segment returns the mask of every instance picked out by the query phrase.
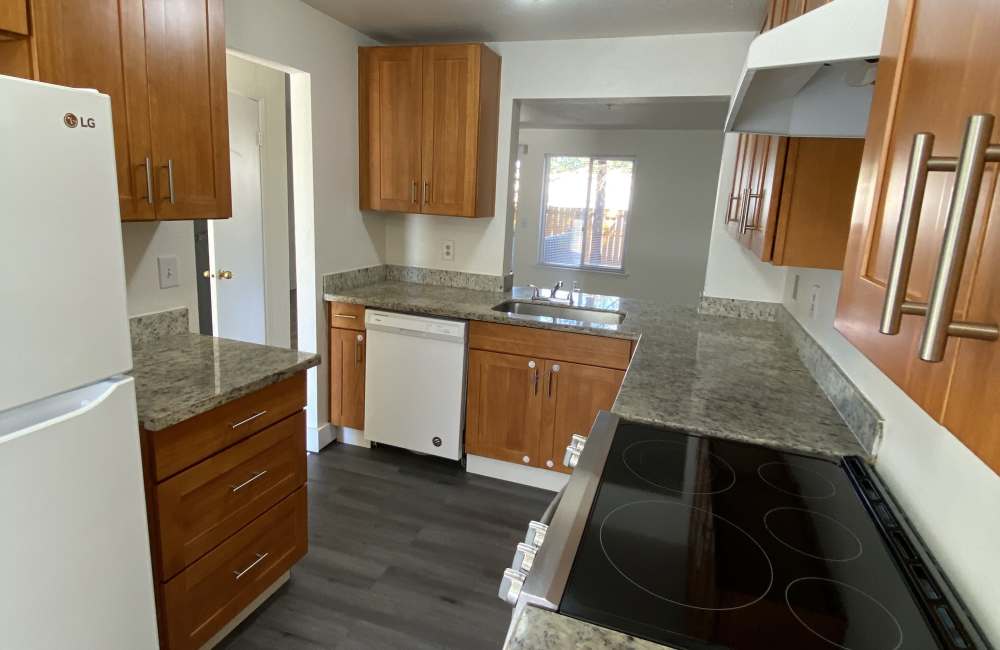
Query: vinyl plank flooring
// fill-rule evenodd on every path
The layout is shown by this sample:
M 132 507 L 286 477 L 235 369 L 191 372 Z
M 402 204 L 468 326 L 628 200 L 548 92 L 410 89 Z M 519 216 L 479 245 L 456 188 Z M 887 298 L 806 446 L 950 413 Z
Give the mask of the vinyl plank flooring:
M 336 444 L 308 458 L 310 551 L 292 570 L 291 580 L 219 645 L 228 650 L 286 649 L 297 650 L 335 649 L 340 650 L 408 648 L 418 650 L 500 648 L 512 611 L 495 596 L 501 575 L 531 519 L 539 517 L 553 496 L 550 492 L 467 474 L 457 464 L 383 447 L 368 449 Z

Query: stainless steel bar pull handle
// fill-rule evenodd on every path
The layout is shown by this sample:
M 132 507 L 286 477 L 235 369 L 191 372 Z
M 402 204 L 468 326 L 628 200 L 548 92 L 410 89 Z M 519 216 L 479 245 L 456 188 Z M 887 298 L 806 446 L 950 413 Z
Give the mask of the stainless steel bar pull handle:
M 749 189 L 745 187 L 742 191 L 742 211 L 739 220 L 739 226 L 738 226 L 740 234 L 743 234 L 746 221 L 748 215 L 749 201 Z
M 231 429 L 235 429 L 256 419 L 263 416 L 267 413 L 267 409 L 256 413 L 246 418 L 232 424 L 231 425 Z
M 970 116 L 958 158 L 932 156 L 934 137 L 931 133 L 916 133 L 907 172 L 903 197 L 879 330 L 882 334 L 894 335 L 900 332 L 901 319 L 904 314 L 926 316 L 925 327 L 921 341 L 919 356 L 923 361 L 936 362 L 942 361 L 949 336 L 987 340 L 998 340 L 997 324 L 973 323 L 952 320 L 957 296 L 972 228 L 979 191 L 986 162 L 1000 162 L 1000 145 L 990 145 L 989 140 L 995 116 L 984 114 Z M 913 259 L 928 172 L 956 172 L 956 178 L 950 202 L 938 264 L 928 304 L 906 301 L 906 292 Z
M 146 181 L 146 199 L 149 205 L 154 205 L 153 188 L 153 178 L 152 163 L 150 158 L 146 157 L 144 161 Z
M 261 470 L 253 475 L 252 477 L 245 481 L 237 485 L 231 485 L 231 492 L 235 493 L 250 484 L 259 479 L 269 472 L 266 470 Z
M 410 203 L 416 203 L 417 181 L 413 179 L 411 186 L 411 194 Z
M 240 579 L 247 573 L 269 556 L 269 553 L 258 553 L 255 560 L 249 565 L 245 569 L 233 571 L 236 580 Z
M 886 291 L 880 327 L 880 333 L 891 335 L 899 334 L 903 305 L 915 247 L 919 218 L 929 170 L 928 166 L 933 148 L 934 135 L 929 133 L 917 133 L 914 137 L 910 160 L 907 171 L 893 254 L 886 286 Z
M 165 165 L 161 165 L 161 168 L 166 168 L 168 172 L 168 192 L 169 190 L 168 198 L 171 204 L 175 204 L 176 202 L 173 168 L 173 162 L 170 158 Z
M 759 230 L 759 214 L 761 199 L 764 193 L 747 193 L 747 206 L 746 210 L 747 214 L 741 229 L 741 234 L 745 234 L 749 231 L 754 230 Z M 753 224 L 751 227 L 749 206 L 751 198 L 756 200 L 755 208 L 753 212 L 754 218 Z
M 998 336 L 997 324 L 964 324 L 976 327 L 970 332 L 962 333 L 950 331 L 957 297 L 971 233 L 995 118 L 990 113 L 970 116 L 956 167 L 956 176 L 948 212 L 938 265 L 930 294 L 924 331 L 921 341 L 919 357 L 924 361 L 937 362 L 942 361 L 949 336 L 968 336 L 995 341 Z

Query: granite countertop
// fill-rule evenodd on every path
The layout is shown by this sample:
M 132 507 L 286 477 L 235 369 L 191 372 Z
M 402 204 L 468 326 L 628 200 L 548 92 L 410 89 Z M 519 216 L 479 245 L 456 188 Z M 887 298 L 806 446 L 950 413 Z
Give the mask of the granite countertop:
M 554 612 L 530 606 L 526 606 L 522 612 L 504 646 L 505 650 L 561 650 L 567 648 L 590 650 L 672 650 L 667 646 L 636 638 L 616 631 L 601 627 Z
M 133 347 L 133 375 L 135 379 L 139 420 L 145 430 L 158 431 L 286 378 L 320 363 L 320 355 L 190 333 L 164 336 Z
M 868 455 L 799 359 L 792 342 L 777 323 L 699 314 L 693 306 L 665 306 L 650 302 L 585 294 L 580 306 L 621 311 L 628 315 L 619 326 L 493 312 L 492 307 L 507 299 L 529 300 L 531 291 L 517 287 L 512 293 L 481 291 L 403 282 L 379 282 L 369 285 L 325 294 L 326 300 L 352 303 L 391 311 L 555 329 L 638 340 L 638 345 L 612 412 L 627 419 L 717 437 L 739 440 L 784 449 L 828 456 Z

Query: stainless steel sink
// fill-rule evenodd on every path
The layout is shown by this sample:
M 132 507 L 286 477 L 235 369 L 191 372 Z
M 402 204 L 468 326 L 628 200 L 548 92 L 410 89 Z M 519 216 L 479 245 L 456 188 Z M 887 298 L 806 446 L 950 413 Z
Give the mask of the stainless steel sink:
M 623 321 L 626 315 L 621 312 L 590 309 L 549 303 L 515 301 L 511 300 L 499 304 L 493 307 L 494 311 L 512 314 L 546 317 L 557 319 L 566 319 L 578 321 L 617 325 Z

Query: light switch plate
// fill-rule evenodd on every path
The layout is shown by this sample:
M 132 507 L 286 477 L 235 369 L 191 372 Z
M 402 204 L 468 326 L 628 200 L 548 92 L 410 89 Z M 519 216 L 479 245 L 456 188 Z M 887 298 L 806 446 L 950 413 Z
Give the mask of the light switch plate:
M 157 260 L 159 279 L 159 285 L 161 289 L 165 289 L 179 286 L 178 269 L 178 258 L 173 255 L 168 256 L 158 256 Z

